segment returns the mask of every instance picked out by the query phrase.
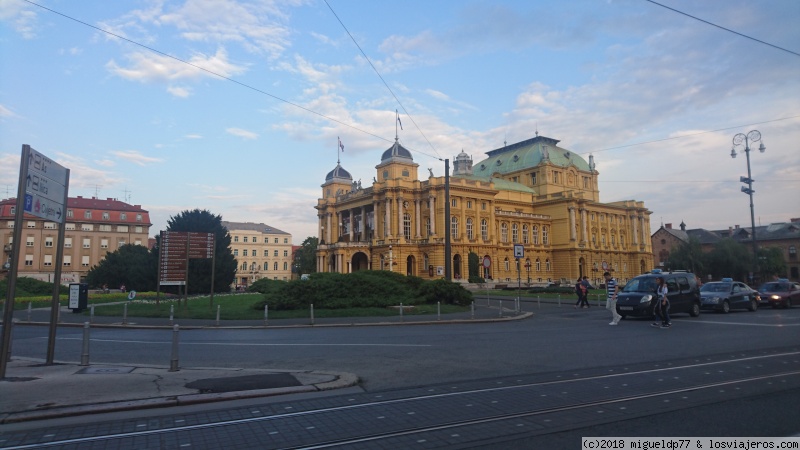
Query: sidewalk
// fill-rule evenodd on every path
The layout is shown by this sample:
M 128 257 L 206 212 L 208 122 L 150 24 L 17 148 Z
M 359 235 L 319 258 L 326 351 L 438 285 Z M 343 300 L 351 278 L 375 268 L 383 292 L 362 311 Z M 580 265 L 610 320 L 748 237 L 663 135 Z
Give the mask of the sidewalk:
M 44 361 L 14 357 L 12 344 L 12 359 L 8 364 L 5 378 L 0 381 L 0 424 L 117 411 L 165 407 L 237 399 L 320 391 L 355 386 L 359 382 L 357 374 L 332 372 L 223 368 L 181 368 L 171 372 L 168 367 L 146 366 L 128 364 L 80 366 L 77 361 L 58 361 L 52 365 L 45 365 Z M 503 298 L 501 311 L 499 298 L 493 299 L 488 307 L 484 300 L 474 311 L 437 315 L 407 315 L 392 317 L 368 317 L 315 319 L 312 326 L 310 318 L 270 320 L 267 324 L 257 320 L 181 320 L 174 323 L 182 329 L 212 329 L 273 328 L 436 325 L 511 321 L 529 318 L 533 312 L 516 312 L 514 298 Z M 122 317 L 94 316 L 89 327 L 106 328 L 173 328 L 168 319 L 129 317 L 124 322 Z M 28 310 L 17 310 L 14 316 L 14 327 L 29 326 L 49 326 L 50 310 L 32 310 L 28 322 Z M 69 308 L 61 308 L 59 327 L 82 327 L 91 317 L 81 314 L 73 314 Z M 523 304 L 522 310 L 536 308 Z

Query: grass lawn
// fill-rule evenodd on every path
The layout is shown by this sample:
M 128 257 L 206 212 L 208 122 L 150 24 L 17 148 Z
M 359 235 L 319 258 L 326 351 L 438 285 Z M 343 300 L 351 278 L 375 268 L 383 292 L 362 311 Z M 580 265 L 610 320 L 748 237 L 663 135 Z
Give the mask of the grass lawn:
M 173 307 L 174 319 L 215 319 L 219 305 L 221 320 L 264 320 L 264 310 L 253 307 L 263 299 L 262 294 L 255 294 L 215 295 L 213 308 L 208 296 L 190 298 L 185 306 L 183 300 L 161 300 L 157 306 L 155 300 L 136 300 L 107 305 L 95 306 L 95 316 L 115 316 L 122 317 L 125 302 L 128 306 L 127 313 L 129 317 L 170 318 L 170 307 Z M 378 308 L 315 309 L 314 318 L 396 316 L 400 313 L 396 309 Z M 301 310 L 281 311 L 269 310 L 269 319 L 304 318 L 310 317 L 310 312 L 307 308 Z M 437 305 L 416 305 L 412 311 L 405 310 L 403 315 L 437 314 Z M 441 314 L 469 311 L 470 307 L 462 307 L 451 305 L 441 305 Z

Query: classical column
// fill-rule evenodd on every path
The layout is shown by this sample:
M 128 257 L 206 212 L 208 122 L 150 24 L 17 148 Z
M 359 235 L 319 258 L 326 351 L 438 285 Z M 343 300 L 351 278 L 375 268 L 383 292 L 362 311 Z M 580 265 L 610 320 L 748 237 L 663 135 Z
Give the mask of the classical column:
M 331 219 L 332 215 L 331 213 L 327 213 L 327 221 L 326 236 L 325 240 L 327 244 L 331 244 Z
M 582 233 L 581 242 L 585 244 L 588 239 L 588 232 L 587 215 L 587 211 L 584 207 L 580 208 L 581 218 L 581 231 Z
M 353 242 L 354 236 L 354 224 L 355 226 L 354 220 L 354 216 L 353 209 L 349 209 L 348 211 L 349 225 L 349 242 Z
M 390 208 L 390 203 L 391 199 L 387 197 L 385 200 L 385 211 L 384 234 L 385 238 L 391 237 L 391 221 L 390 217 L 391 213 Z
M 646 232 L 644 224 L 644 218 L 643 214 L 638 216 L 639 222 L 639 227 L 641 234 L 641 245 L 644 246 L 646 242 L 647 239 Z
M 379 203 L 376 199 L 373 202 L 373 229 L 371 230 L 375 239 L 377 239 L 380 237 L 379 226 Z
M 429 208 L 431 227 L 431 236 L 432 236 L 436 235 L 435 226 L 436 215 L 435 214 L 435 198 L 432 194 L 430 197 L 429 195 Z
M 633 245 L 638 245 L 639 234 L 638 229 L 637 217 L 635 214 L 630 216 L 630 220 L 632 224 L 633 230 L 632 236 L 633 240 Z
M 414 199 L 415 205 L 415 215 L 416 237 L 417 239 L 421 238 L 421 234 L 420 227 L 421 229 L 420 218 L 420 208 L 421 208 L 419 199 Z
M 366 205 L 363 205 L 361 209 L 361 220 L 360 227 L 361 237 L 359 240 L 363 242 L 367 240 L 366 219 Z
M 403 200 L 402 196 L 397 198 L 398 224 L 398 238 L 405 237 L 404 228 L 403 205 Z
M 568 207 L 569 212 L 569 216 L 570 236 L 570 240 L 575 242 L 576 238 L 576 233 L 575 226 L 576 228 L 575 219 L 575 207 L 573 206 Z

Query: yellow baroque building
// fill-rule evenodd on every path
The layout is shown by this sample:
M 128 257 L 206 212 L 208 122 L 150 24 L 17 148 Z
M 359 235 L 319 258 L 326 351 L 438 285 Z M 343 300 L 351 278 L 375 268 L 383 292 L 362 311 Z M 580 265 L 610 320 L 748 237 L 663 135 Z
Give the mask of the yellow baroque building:
M 363 187 L 339 164 L 327 174 L 317 206 L 319 224 L 318 271 L 348 273 L 360 270 L 387 270 L 427 278 L 442 278 L 445 274 L 445 227 L 450 227 L 452 275 L 454 280 L 466 280 L 468 276 L 468 256 L 471 251 L 479 256 L 481 276 L 496 282 L 516 282 L 519 276 L 523 283 L 533 284 L 550 282 L 573 283 L 578 277 L 587 276 L 597 285 L 606 269 L 621 282 L 653 268 L 649 217 L 651 213 L 641 201 L 630 200 L 608 203 L 599 202 L 598 175 L 591 155 L 588 163 L 578 155 L 557 145 L 559 140 L 538 135 L 534 138 L 489 151 L 486 159 L 473 165 L 471 157 L 462 151 L 455 159 L 449 182 L 450 214 L 446 217 L 446 177 L 434 177 L 431 170 L 427 180 L 418 180 L 418 167 L 409 151 L 397 141 L 381 155 L 371 187 Z M 514 244 L 523 244 L 524 256 L 518 259 L 514 256 Z

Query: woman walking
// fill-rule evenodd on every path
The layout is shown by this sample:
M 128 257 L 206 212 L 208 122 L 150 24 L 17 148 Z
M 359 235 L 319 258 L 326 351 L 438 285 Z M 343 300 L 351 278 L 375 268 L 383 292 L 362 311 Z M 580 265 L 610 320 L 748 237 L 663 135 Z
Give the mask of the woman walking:
M 667 294 L 668 290 L 663 277 L 657 277 L 657 293 L 656 302 L 654 306 L 654 312 L 657 320 L 651 325 L 655 327 L 668 328 L 671 326 L 671 322 L 668 311 L 670 306 Z

